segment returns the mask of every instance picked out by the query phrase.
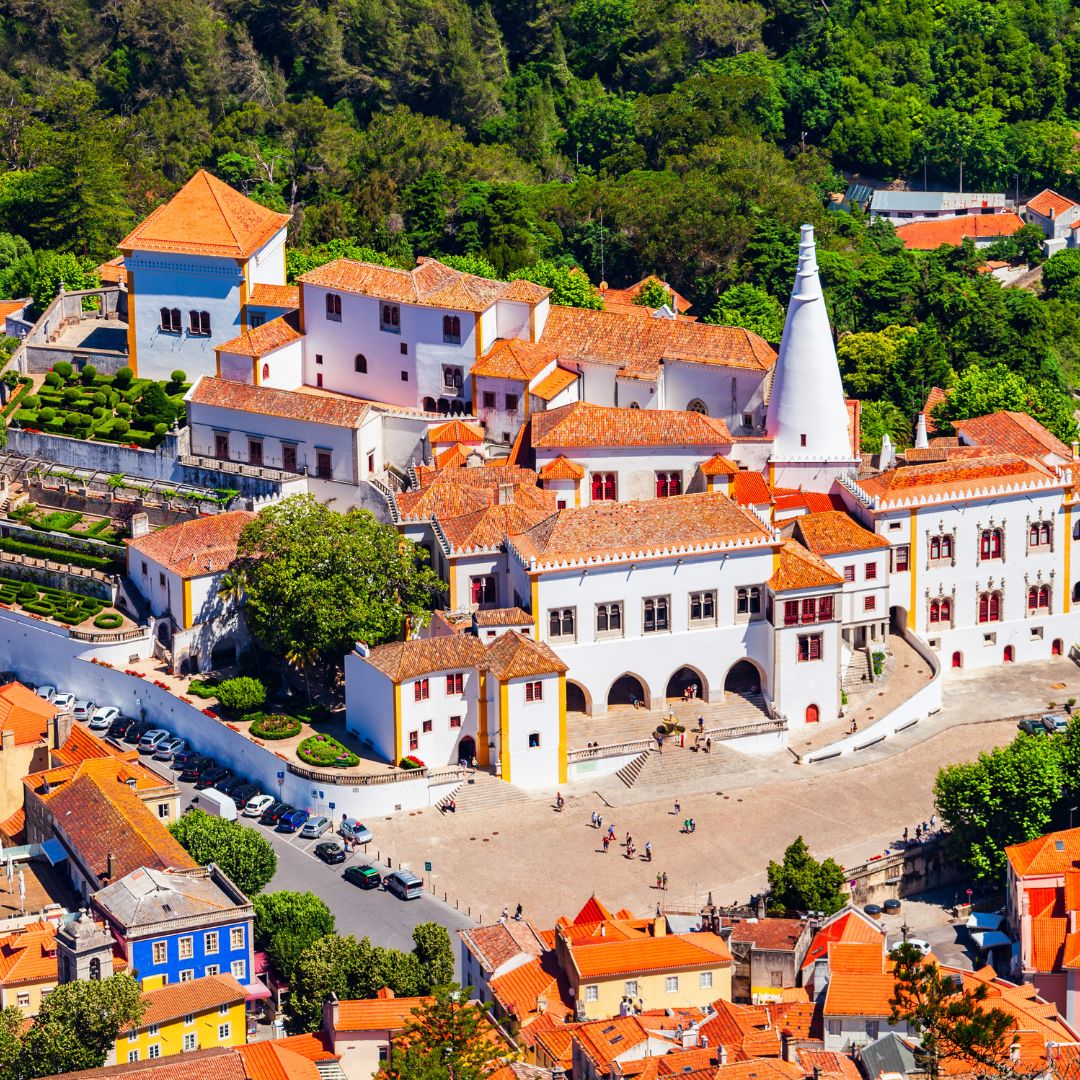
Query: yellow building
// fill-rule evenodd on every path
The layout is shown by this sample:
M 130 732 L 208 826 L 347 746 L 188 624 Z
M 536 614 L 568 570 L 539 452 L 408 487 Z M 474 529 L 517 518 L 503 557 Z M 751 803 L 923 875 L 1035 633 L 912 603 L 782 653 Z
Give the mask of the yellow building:
M 222 974 L 163 986 L 144 992 L 143 999 L 146 1007 L 138 1027 L 122 1034 L 117 1038 L 111 1064 L 142 1061 L 200 1049 L 237 1046 L 246 1044 L 245 989 L 232 975 Z

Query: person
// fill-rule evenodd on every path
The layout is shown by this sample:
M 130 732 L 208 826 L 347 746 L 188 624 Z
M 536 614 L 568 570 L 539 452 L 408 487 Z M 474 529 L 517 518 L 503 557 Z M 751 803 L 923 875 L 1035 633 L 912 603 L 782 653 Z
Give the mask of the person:
M 661 877 L 662 881 L 662 888 L 665 892 L 668 887 L 668 877 L 666 873 L 667 872 L 663 872 Z
M 699 732 L 704 732 L 704 719 L 703 715 L 698 717 L 698 726 Z
M 931 830 L 936 830 L 936 824 L 937 820 L 936 818 L 936 814 L 932 814 L 930 820 L 930 826 Z
M 478 766 L 477 758 L 474 753 L 471 759 L 471 769 L 476 770 Z
M 690 818 L 690 832 L 692 833 L 696 832 L 696 819 Z
M 857 730 L 857 721 L 853 717 L 849 726 L 849 734 L 854 734 Z
M 505 905 L 500 916 L 500 922 L 505 923 L 508 919 L 509 915 L 508 908 Z
M 608 835 L 611 840 L 615 840 L 615 831 L 613 823 L 609 824 Z
M 639 699 L 635 696 L 631 695 L 631 704 L 636 711 L 640 705 Z
M 447 804 L 447 809 L 452 813 L 456 813 L 456 801 L 452 797 Z
M 691 685 L 691 699 L 697 699 L 698 695 L 698 686 L 696 683 Z
M 706 754 L 711 754 L 711 737 L 706 739 L 705 750 Z
M 557 809 L 560 811 L 563 809 L 564 801 L 561 792 L 557 792 L 555 804 Z
M 684 820 L 683 827 L 683 832 L 689 834 L 690 830 L 690 818 Z
M 597 825 L 597 811 L 593 810 L 591 814 L 591 824 L 594 829 Z
M 645 851 L 646 861 L 651 861 L 652 857 L 652 853 L 651 842 L 646 842 L 645 847 Z
M 677 797 L 674 802 L 674 813 L 677 817 L 681 811 L 681 807 L 680 802 Z
M 635 850 L 632 844 L 628 844 L 626 851 L 626 859 L 633 859 Z
M 657 890 L 660 890 L 662 885 L 662 876 L 660 872 L 657 872 L 656 877 L 656 886 Z M 659 909 L 658 911 L 658 917 L 659 915 Z
M 632 844 L 632 835 L 628 832 L 626 836 L 625 845 L 628 849 Z
M 906 826 L 903 831 L 903 839 L 906 845 L 909 838 L 909 830 Z
M 602 840 L 602 845 L 604 853 L 607 853 L 611 839 L 609 835 L 605 834 Z
M 516 906 L 514 917 L 515 921 L 521 921 L 523 916 L 523 905 L 519 902 Z
M 663 736 L 658 734 L 656 738 L 658 748 L 658 752 L 662 754 L 663 742 Z
M 922 836 L 922 828 L 921 824 L 916 826 L 915 832 L 915 836 L 916 842 L 921 842 Z
M 597 829 L 602 828 L 603 822 L 601 814 L 597 813 L 596 821 Z

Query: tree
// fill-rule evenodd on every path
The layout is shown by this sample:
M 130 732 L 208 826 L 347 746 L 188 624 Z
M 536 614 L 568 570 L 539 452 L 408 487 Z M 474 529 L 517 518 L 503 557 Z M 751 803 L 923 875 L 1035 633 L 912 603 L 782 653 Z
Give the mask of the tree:
M 891 959 L 894 964 L 895 983 L 891 1003 L 891 1023 L 905 1022 L 920 1035 L 915 1053 L 921 1069 L 933 1080 L 941 1075 L 943 1062 L 950 1061 L 964 1066 L 960 1071 L 1001 1075 L 1006 1070 L 1012 1045 L 1016 1040 L 1014 1018 L 1009 1012 L 985 1004 L 988 993 L 986 983 L 978 982 L 972 987 L 958 986 L 950 974 L 943 973 L 935 962 L 926 960 L 914 946 L 905 943 L 892 950 Z
M 487 1036 L 490 1026 L 481 1004 L 468 1000 L 471 988 L 445 985 L 435 988 L 431 1000 L 423 1005 L 406 1023 L 401 1035 L 395 1041 L 390 1059 L 377 1076 L 382 1080 L 482 1080 L 491 1072 L 492 1046 Z
M 31 296 L 39 313 L 59 294 L 61 282 L 68 292 L 97 287 L 99 281 L 93 261 L 67 252 L 40 251 L 18 257 L 0 276 L 0 294 L 18 297 Z
M 900 450 L 910 447 L 912 440 L 912 424 L 896 405 L 890 401 L 863 401 L 861 406 L 860 427 L 862 452 L 877 454 L 881 449 L 883 436 L 888 433 L 894 449 Z
M 633 304 L 651 309 L 657 309 L 670 303 L 674 309 L 675 302 L 668 288 L 658 280 L 653 278 L 646 281 L 639 292 L 633 299 Z
M 769 912 L 781 914 L 786 911 L 820 911 L 831 914 L 844 906 L 845 898 L 842 887 L 845 880 L 843 869 L 831 857 L 819 862 L 815 860 L 803 838 L 799 836 L 785 851 L 782 865 L 770 860 L 767 870 L 770 891 Z
M 422 967 L 426 984 L 433 987 L 446 985 L 452 982 L 454 974 L 454 957 L 449 935 L 446 927 L 434 922 L 418 924 L 413 930 L 414 954 Z
M 335 932 L 335 919 L 328 906 L 312 892 L 278 891 L 256 895 L 253 901 L 255 913 L 254 931 L 257 946 L 267 951 L 271 964 L 286 982 L 292 983 L 296 964 L 301 954 L 315 942 Z
M 135 413 L 145 426 L 152 426 L 158 423 L 163 423 L 171 427 L 177 416 L 177 407 L 169 397 L 159 382 L 151 382 L 145 388 L 135 405 Z
M 222 681 L 216 688 L 215 693 L 221 705 L 230 712 L 244 714 L 259 709 L 265 703 L 267 695 L 266 688 L 260 680 L 246 675 Z
M 550 261 L 541 261 L 529 266 L 513 271 L 508 276 L 509 280 L 527 280 L 552 289 L 550 300 L 552 304 L 595 309 L 601 309 L 604 305 L 602 299 L 584 271 L 574 266 L 566 266 Z
M 931 389 L 935 387 L 947 388 L 953 384 L 954 376 L 946 356 L 943 344 L 935 326 L 931 323 L 922 323 L 914 333 L 904 338 L 898 347 L 896 357 L 890 372 L 890 384 L 886 393 L 900 408 L 906 417 L 913 418 L 921 411 Z
M 199 810 L 187 812 L 167 828 L 196 862 L 205 865 L 214 862 L 247 896 L 256 896 L 269 882 L 277 871 L 277 857 L 272 845 L 255 830 L 235 822 L 211 816 Z
M 244 576 L 246 618 L 258 642 L 281 657 L 299 643 L 335 664 L 360 641 L 373 645 L 398 636 L 407 618 L 420 623 L 428 618 L 431 598 L 441 589 L 441 582 L 426 564 L 422 550 L 400 536 L 392 525 L 380 525 L 368 511 L 352 509 L 343 514 L 332 510 L 308 494 L 288 498 L 266 509 L 244 528 L 239 540 L 236 567 Z
M 772 344 L 779 344 L 784 324 L 784 310 L 779 302 L 764 290 L 752 284 L 741 283 L 731 287 L 720 295 L 711 313 L 706 317 L 705 321 L 722 325 L 741 327 L 756 333 Z
M 891 393 L 894 387 L 893 370 L 901 350 L 909 338 L 918 332 L 915 327 L 892 325 L 878 331 L 845 334 L 837 341 L 837 353 L 846 392 L 853 397 L 877 399 Z
M 22 1035 L 13 1075 L 22 1078 L 41 1077 L 102 1066 L 120 1031 L 131 1028 L 143 1014 L 144 1006 L 140 985 L 130 974 L 121 973 L 102 980 L 82 980 L 61 984 L 43 1001 L 31 1027 Z M 0 1046 L 11 1038 L 9 1033 L 0 1032 Z

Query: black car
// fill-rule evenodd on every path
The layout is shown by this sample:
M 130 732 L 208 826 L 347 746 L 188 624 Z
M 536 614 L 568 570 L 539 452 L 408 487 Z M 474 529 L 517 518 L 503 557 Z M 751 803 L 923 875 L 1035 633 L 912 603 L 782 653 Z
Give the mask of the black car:
M 114 739 L 122 739 L 130 728 L 136 722 L 132 717 L 120 716 L 113 721 L 108 730 L 107 736 Z
M 314 851 L 317 857 L 328 864 L 338 864 L 344 862 L 347 857 L 344 847 L 339 843 L 335 841 L 326 841 L 315 846 Z
M 229 775 L 224 779 L 214 784 L 217 790 L 226 795 L 232 796 L 237 789 L 248 783 L 246 779 L 242 777 L 233 775 Z
M 282 815 L 291 811 L 294 809 L 291 805 L 283 802 L 277 801 L 270 806 L 263 814 L 260 819 L 261 824 L 274 825 L 276 826 Z
M 381 884 L 381 878 L 378 870 L 366 864 L 348 866 L 342 875 L 345 880 L 365 890 L 378 889 Z
M 199 755 L 188 761 L 181 773 L 179 779 L 186 782 L 191 782 L 198 781 L 204 772 L 212 768 L 216 767 L 216 763 L 211 759 Z
M 229 792 L 238 810 L 244 809 L 249 801 L 262 792 L 257 784 L 246 782 L 234 788 Z
M 172 760 L 173 767 L 180 770 L 186 769 L 190 763 L 200 760 L 202 756 L 198 751 L 189 748 L 181 751 L 173 755 Z
M 1040 720 L 1034 719 L 1025 719 L 1018 722 L 1018 728 L 1023 732 L 1029 735 L 1036 736 L 1041 736 L 1046 734 L 1047 730 L 1043 725 Z
M 203 771 L 195 784 L 196 791 L 216 786 L 227 778 L 232 776 L 231 770 L 221 766 L 216 765 Z
M 154 729 L 153 725 L 147 722 L 140 721 L 130 725 L 127 729 L 122 738 L 123 742 L 128 744 L 137 745 L 141 740 L 144 734 Z

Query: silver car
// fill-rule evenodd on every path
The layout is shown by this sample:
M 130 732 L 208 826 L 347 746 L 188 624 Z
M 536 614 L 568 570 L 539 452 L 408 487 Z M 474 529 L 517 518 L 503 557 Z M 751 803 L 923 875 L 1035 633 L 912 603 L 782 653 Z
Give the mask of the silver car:
M 72 713 L 74 720 L 88 721 L 96 709 L 95 703 L 89 700 L 82 699 L 76 701 Z
M 369 829 L 356 818 L 344 817 L 337 831 L 344 838 L 360 844 L 368 844 L 373 838 Z
M 172 737 L 170 733 L 163 729 L 154 729 L 145 733 L 140 740 L 137 751 L 141 754 L 154 754 L 160 748 L 161 744 Z
M 320 837 L 332 828 L 332 823 L 330 819 L 324 816 L 318 816 L 310 819 L 302 828 L 300 832 L 301 838 L 313 839 Z
M 166 761 L 171 761 L 174 754 L 186 749 L 186 744 L 185 740 L 178 738 L 172 738 L 162 741 L 152 755 L 155 760 Z
M 35 690 L 35 694 L 51 704 L 58 693 L 54 686 L 46 685 L 41 685 Z

